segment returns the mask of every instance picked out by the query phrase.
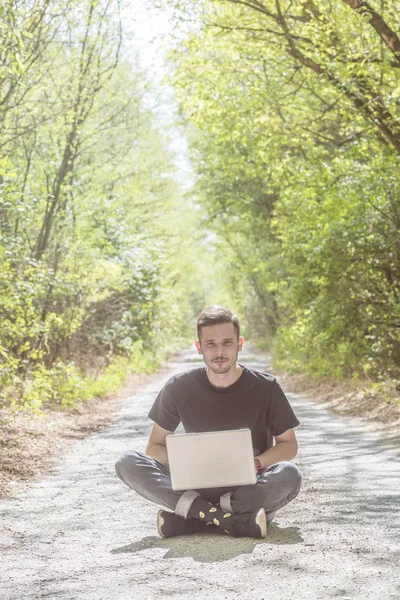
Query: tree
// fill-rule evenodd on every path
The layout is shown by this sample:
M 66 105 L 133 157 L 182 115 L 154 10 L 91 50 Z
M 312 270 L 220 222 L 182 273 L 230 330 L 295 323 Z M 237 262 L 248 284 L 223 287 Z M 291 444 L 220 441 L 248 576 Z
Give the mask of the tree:
M 0 87 L 3 100 L 2 139 L 0 158 L 0 298 L 1 398 L 38 407 L 47 399 L 63 401 L 62 394 L 82 393 L 82 374 L 98 373 L 118 359 L 138 361 L 138 352 L 156 354 L 167 345 L 167 331 L 177 340 L 168 344 L 172 347 L 185 337 L 192 314 L 184 274 L 196 281 L 194 263 L 196 235 L 190 243 L 184 239 L 194 231 L 195 212 L 186 205 L 175 177 L 169 138 L 145 103 L 148 84 L 144 74 L 125 52 L 118 0 L 61 3 L 54 1 L 9 3 L 1 10 L 8 15 L 1 33 L 1 45 L 6 65 Z M 181 280 L 172 280 L 179 264 Z M 14 56 L 13 44 L 20 47 L 20 55 Z M 186 257 L 178 255 L 183 247 Z
M 175 83 L 185 117 L 195 126 L 193 159 L 198 175 L 199 197 L 210 212 L 209 222 L 222 238 L 241 239 L 234 263 L 249 283 L 249 288 L 272 293 L 278 355 L 294 368 L 308 368 L 314 372 L 363 372 L 371 369 L 397 371 L 399 364 L 398 300 L 399 296 L 399 202 L 397 170 L 399 143 L 398 95 L 399 91 L 397 36 L 393 28 L 397 2 L 379 13 L 367 3 L 306 3 L 239 1 L 193 2 L 181 12 L 191 11 L 202 23 L 177 46 Z M 244 258 L 253 257 L 255 247 L 268 249 L 250 270 Z M 272 301 L 257 294 L 264 311 Z

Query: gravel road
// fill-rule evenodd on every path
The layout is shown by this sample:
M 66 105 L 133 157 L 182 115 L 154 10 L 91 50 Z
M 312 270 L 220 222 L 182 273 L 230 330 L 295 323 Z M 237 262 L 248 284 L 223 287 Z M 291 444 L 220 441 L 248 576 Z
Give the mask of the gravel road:
M 114 462 L 126 448 L 144 450 L 151 425 L 146 416 L 158 390 L 171 375 L 199 365 L 197 353 L 191 348 L 174 357 L 166 370 L 156 376 L 133 396 L 126 398 L 120 415 L 109 428 L 80 441 L 59 461 L 47 478 L 31 486 L 18 498 L 0 502 L 1 600 L 39 599 L 100 600 L 194 599 L 209 597 L 214 599 L 295 600 L 369 600 L 400 599 L 400 441 L 383 439 L 374 430 L 353 419 L 340 418 L 301 396 L 288 395 L 301 424 L 297 429 L 300 451 L 296 460 L 304 474 L 303 490 L 293 503 L 279 512 L 265 540 L 235 539 L 215 533 L 160 540 L 155 525 L 156 506 L 147 503 L 124 486 L 115 475 Z M 268 371 L 266 355 L 242 352 L 241 362 Z

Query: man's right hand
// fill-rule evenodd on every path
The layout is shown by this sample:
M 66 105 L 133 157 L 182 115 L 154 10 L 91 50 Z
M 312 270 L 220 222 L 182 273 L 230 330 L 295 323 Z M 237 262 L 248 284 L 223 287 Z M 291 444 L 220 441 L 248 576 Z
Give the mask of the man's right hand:
M 257 457 L 255 457 L 254 460 L 255 468 L 257 475 L 262 471 L 262 468 L 260 459 Z

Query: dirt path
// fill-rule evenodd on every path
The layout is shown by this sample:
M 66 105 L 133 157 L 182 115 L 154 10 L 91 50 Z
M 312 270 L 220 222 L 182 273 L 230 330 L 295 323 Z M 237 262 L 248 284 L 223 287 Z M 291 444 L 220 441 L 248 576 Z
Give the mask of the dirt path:
M 127 398 L 118 419 L 107 429 L 77 443 L 46 479 L 31 486 L 19 498 L 0 502 L 1 599 L 138 600 L 174 598 L 191 600 L 195 598 L 272 600 L 303 599 L 400 600 L 400 442 L 380 440 L 377 433 L 356 421 L 338 417 L 298 396 L 291 395 L 290 399 L 301 422 L 298 433 L 301 450 L 297 459 L 305 479 L 303 491 L 293 504 L 280 511 L 265 540 L 235 539 L 217 535 L 200 535 L 163 540 L 157 537 L 155 522 L 156 507 L 146 503 L 123 485 L 114 474 L 114 461 L 128 447 L 143 450 L 151 427 L 146 415 L 158 390 L 171 374 L 196 366 L 198 356 L 190 349 L 171 362 L 169 373 L 157 376 L 133 396 Z M 242 354 L 243 363 L 268 370 L 262 355 Z

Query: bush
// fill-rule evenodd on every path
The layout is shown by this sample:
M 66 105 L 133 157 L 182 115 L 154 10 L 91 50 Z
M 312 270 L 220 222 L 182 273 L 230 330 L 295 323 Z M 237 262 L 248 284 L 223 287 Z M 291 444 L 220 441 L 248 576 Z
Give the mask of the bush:
M 74 406 L 78 402 L 85 401 L 94 396 L 100 397 L 117 392 L 132 373 L 151 373 L 156 371 L 165 353 L 160 352 L 156 353 L 149 350 L 145 350 L 141 341 L 134 343 L 129 356 L 123 357 L 116 357 L 101 373 L 98 377 L 86 377 L 72 362 L 68 363 L 57 362 L 49 369 L 43 364 L 37 365 L 28 375 L 22 378 L 15 373 L 7 375 L 8 386 L 3 388 L 0 398 L 3 402 L 3 406 L 7 406 L 14 410 L 29 410 L 33 412 L 38 412 L 49 406 L 57 406 L 62 408 Z

